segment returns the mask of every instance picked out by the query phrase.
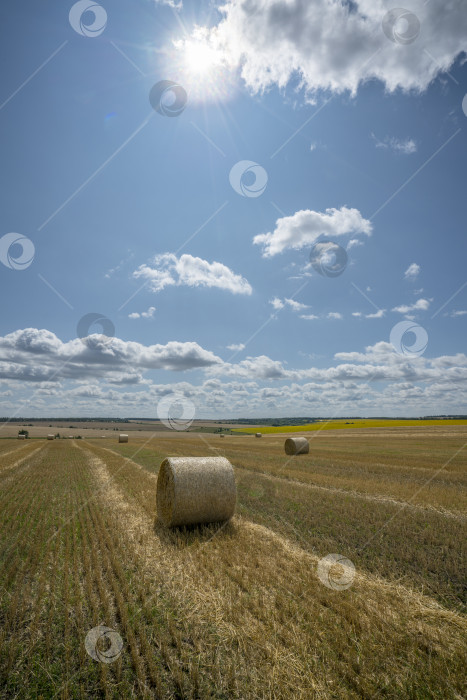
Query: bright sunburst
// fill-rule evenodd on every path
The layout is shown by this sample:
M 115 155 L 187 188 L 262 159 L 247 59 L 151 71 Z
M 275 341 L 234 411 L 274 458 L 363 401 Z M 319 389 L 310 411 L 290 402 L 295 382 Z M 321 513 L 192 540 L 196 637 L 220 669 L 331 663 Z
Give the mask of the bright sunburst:
M 183 46 L 183 59 L 186 71 L 193 76 L 206 78 L 213 75 L 219 67 L 221 63 L 221 57 L 218 51 L 212 48 L 207 44 L 197 40 L 186 40 Z
M 191 35 L 173 42 L 174 52 L 170 57 L 171 69 L 176 71 L 177 78 L 189 94 L 189 99 L 196 101 L 203 101 L 215 99 L 224 100 L 233 94 L 233 76 L 229 69 L 222 49 L 215 45 L 207 27 L 197 27 Z

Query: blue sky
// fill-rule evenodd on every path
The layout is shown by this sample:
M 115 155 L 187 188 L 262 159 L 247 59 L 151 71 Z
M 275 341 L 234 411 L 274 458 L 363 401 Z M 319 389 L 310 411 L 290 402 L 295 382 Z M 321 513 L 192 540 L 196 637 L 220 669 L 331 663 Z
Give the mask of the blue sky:
M 0 246 L 0 415 L 157 415 L 158 402 L 166 395 L 194 404 L 197 417 L 312 415 L 419 415 L 467 412 L 465 336 L 467 277 L 465 266 L 465 171 L 467 136 L 467 20 L 460 0 L 446 13 L 441 2 L 410 2 L 395 23 L 390 2 L 362 0 L 351 5 L 320 0 L 313 3 L 233 0 L 225 3 L 103 2 L 92 10 L 79 3 L 70 22 L 71 2 L 17 2 L 1 9 L 1 55 L 3 64 L 0 106 L 2 172 Z M 148 99 L 152 87 L 165 79 L 182 86 L 188 97 L 179 116 L 169 117 L 155 110 Z M 79 320 L 93 312 L 109 319 L 114 330 L 103 340 L 100 325 L 89 327 L 87 337 L 77 338 Z M 240 178 L 231 186 L 230 170 L 242 160 L 257 164 Z M 326 250 L 329 245 L 346 257 L 347 263 L 330 275 L 335 259 Z M 162 113 L 170 107 L 171 90 L 162 97 Z

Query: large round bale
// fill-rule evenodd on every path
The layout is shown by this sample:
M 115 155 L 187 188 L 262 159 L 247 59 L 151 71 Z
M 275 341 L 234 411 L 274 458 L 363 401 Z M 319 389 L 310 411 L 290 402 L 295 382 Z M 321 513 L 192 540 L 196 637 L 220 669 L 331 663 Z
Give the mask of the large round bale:
M 127 443 L 128 441 L 128 434 L 119 434 L 119 443 Z
M 284 445 L 286 454 L 290 455 L 309 454 L 309 444 L 308 440 L 304 437 L 296 437 L 292 438 L 287 438 Z
M 54 440 L 55 436 L 52 434 L 48 434 L 47 436 L 47 440 Z
M 221 433 L 220 436 L 220 438 L 224 438 L 225 436 L 225 435 Z
M 23 434 L 18 434 L 17 439 L 22 440 L 23 440 L 27 437 Z
M 262 433 L 259 433 L 259 432 L 255 434 L 256 439 L 257 438 L 261 438 L 262 437 Z
M 231 464 L 225 457 L 168 457 L 162 463 L 158 474 L 156 499 L 158 517 L 166 527 L 172 527 L 226 521 L 233 517 L 236 501 L 236 488 L 234 472 Z

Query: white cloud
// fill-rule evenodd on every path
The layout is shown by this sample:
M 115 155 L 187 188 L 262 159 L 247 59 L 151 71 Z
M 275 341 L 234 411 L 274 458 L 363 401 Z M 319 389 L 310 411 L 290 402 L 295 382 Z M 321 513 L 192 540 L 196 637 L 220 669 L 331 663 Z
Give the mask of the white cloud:
M 285 298 L 282 300 L 276 297 L 268 302 L 273 306 L 274 310 L 281 310 L 287 306 L 293 310 L 291 311 L 298 312 L 307 309 L 308 305 L 301 303 L 289 298 Z
M 301 315 L 300 318 L 307 320 L 314 320 L 319 318 L 320 317 L 314 314 L 309 314 L 307 315 Z
M 294 311 L 297 312 L 308 308 L 308 306 L 307 305 L 288 298 L 283 299 L 287 305 Z
M 0 338 L 0 378 L 27 381 L 57 381 L 63 378 L 77 379 L 89 379 L 103 377 L 116 383 L 135 383 L 138 379 L 140 370 L 162 369 L 174 371 L 202 368 L 221 362 L 213 353 L 204 349 L 197 342 L 185 342 L 171 341 L 163 345 L 154 345 L 146 346 L 133 341 L 124 341 L 118 338 L 109 338 L 104 341 L 100 335 L 94 334 L 83 340 L 78 338 L 64 343 L 53 333 L 48 330 L 29 328 L 16 331 Z
M 156 310 L 156 308 L 152 306 L 151 307 L 150 306 L 146 312 L 137 313 L 139 312 L 133 312 L 128 315 L 128 318 L 132 319 L 145 318 L 151 318 L 153 317 Z
M 330 312 L 326 315 L 328 319 L 341 320 L 343 317 L 341 313 L 337 312 Z
M 352 312 L 352 316 L 357 317 L 362 317 L 362 312 Z
M 232 344 L 227 346 L 227 349 L 233 351 L 242 351 L 245 347 L 245 345 L 241 343 L 237 344 Z
M 256 235 L 253 240 L 254 244 L 263 246 L 263 257 L 270 257 L 282 252 L 287 249 L 300 249 L 315 242 L 322 235 L 332 238 L 348 234 L 363 233 L 371 236 L 372 228 L 371 222 L 363 218 L 359 210 L 342 207 L 340 209 L 330 208 L 323 213 L 310 210 L 301 210 L 292 215 L 277 219 L 274 232 Z
M 153 292 L 158 292 L 169 286 L 184 286 L 195 287 L 200 286 L 223 289 L 235 294 L 244 294 L 249 295 L 253 292 L 251 286 L 245 278 L 235 273 L 222 263 L 215 261 L 211 263 L 203 259 L 184 253 L 179 259 L 175 254 L 165 253 L 155 257 L 150 265 L 142 265 L 133 273 L 134 277 L 148 280 L 150 288 Z
M 402 405 L 405 415 L 425 415 L 428 407 L 436 406 L 436 413 L 467 413 L 467 355 L 463 353 L 432 358 L 399 355 L 390 343 L 381 341 L 360 351 L 336 353 L 330 366 L 310 366 L 299 369 L 288 369 L 285 363 L 266 356 L 248 357 L 237 364 L 225 363 L 194 343 L 168 344 L 164 346 L 144 346 L 115 339 L 110 347 L 97 343 L 97 337 L 91 337 L 86 346 L 78 339 L 64 344 L 51 331 L 28 329 L 0 337 L 0 372 L 2 393 L 0 399 L 3 412 L 12 414 L 20 408 L 22 415 L 155 415 L 157 400 L 169 394 L 184 394 L 196 404 L 196 417 L 271 415 L 382 415 L 400 415 Z M 161 384 L 146 379 L 139 383 L 133 374 L 129 382 L 127 365 L 137 366 L 143 371 L 157 367 L 185 369 L 200 367 L 209 376 L 195 385 L 187 381 Z M 34 394 L 28 384 L 35 381 Z M 60 367 L 60 372 L 54 377 L 54 372 Z M 120 385 L 131 384 L 123 390 Z
M 454 318 L 459 317 L 466 315 L 467 315 L 467 310 L 453 310 L 449 315 Z
M 310 145 L 310 150 L 311 152 L 315 150 L 316 150 L 317 146 L 317 143 L 313 142 Z
M 273 307 L 276 310 L 280 310 L 284 308 L 284 304 L 279 298 L 275 297 L 270 302 L 270 303 Z
M 411 263 L 407 269 L 404 274 L 405 279 L 416 279 L 418 276 L 420 272 L 420 267 L 421 266 L 416 263 Z
M 362 246 L 363 244 L 363 242 L 361 240 L 357 239 L 350 239 L 347 245 L 347 250 L 350 250 L 355 247 Z
M 375 143 L 377 148 L 389 149 L 397 153 L 407 155 L 415 153 L 417 150 L 416 142 L 412 139 L 400 139 L 393 137 L 386 136 L 381 140 L 376 137 L 374 133 L 370 134 Z
M 379 309 L 378 311 L 370 314 L 365 315 L 365 318 L 370 319 L 376 319 L 384 317 L 385 311 L 384 309 Z
M 319 90 L 330 90 L 338 93 L 349 90 L 354 95 L 360 85 L 372 79 L 380 80 L 388 91 L 392 92 L 398 89 L 424 91 L 437 75 L 448 70 L 458 55 L 465 51 L 465 37 L 467 33 L 467 17 L 464 0 L 451 0 L 448 12 L 442 2 L 423 3 L 407 0 L 405 7 L 416 14 L 422 30 L 414 41 L 404 45 L 390 40 L 383 31 L 382 22 L 386 13 L 395 6 L 386 0 L 355 0 L 348 2 L 325 0 L 274 0 L 227 0 L 220 10 L 223 14 L 222 21 L 212 31 L 212 41 L 223 50 L 228 64 L 241 66 L 241 74 L 247 85 L 253 92 L 261 92 L 274 85 L 284 88 L 292 78 L 298 77 L 298 81 L 311 95 Z M 397 26 L 402 34 L 405 28 Z
M 409 313 L 413 311 L 427 311 L 430 305 L 430 300 L 424 299 L 423 298 L 417 300 L 414 304 L 408 305 L 403 305 L 393 308 L 392 311 L 398 313 L 405 314 Z

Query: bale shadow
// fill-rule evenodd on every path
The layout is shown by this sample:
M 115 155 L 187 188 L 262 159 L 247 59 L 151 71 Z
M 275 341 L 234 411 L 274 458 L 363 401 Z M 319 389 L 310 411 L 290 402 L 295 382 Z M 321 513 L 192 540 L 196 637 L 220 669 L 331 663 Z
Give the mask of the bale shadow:
M 237 527 L 233 520 L 206 524 L 182 526 L 169 528 L 163 525 L 156 516 L 154 523 L 154 531 L 162 544 L 177 549 L 185 549 L 193 546 L 206 544 L 214 538 L 232 538 L 237 532 Z

